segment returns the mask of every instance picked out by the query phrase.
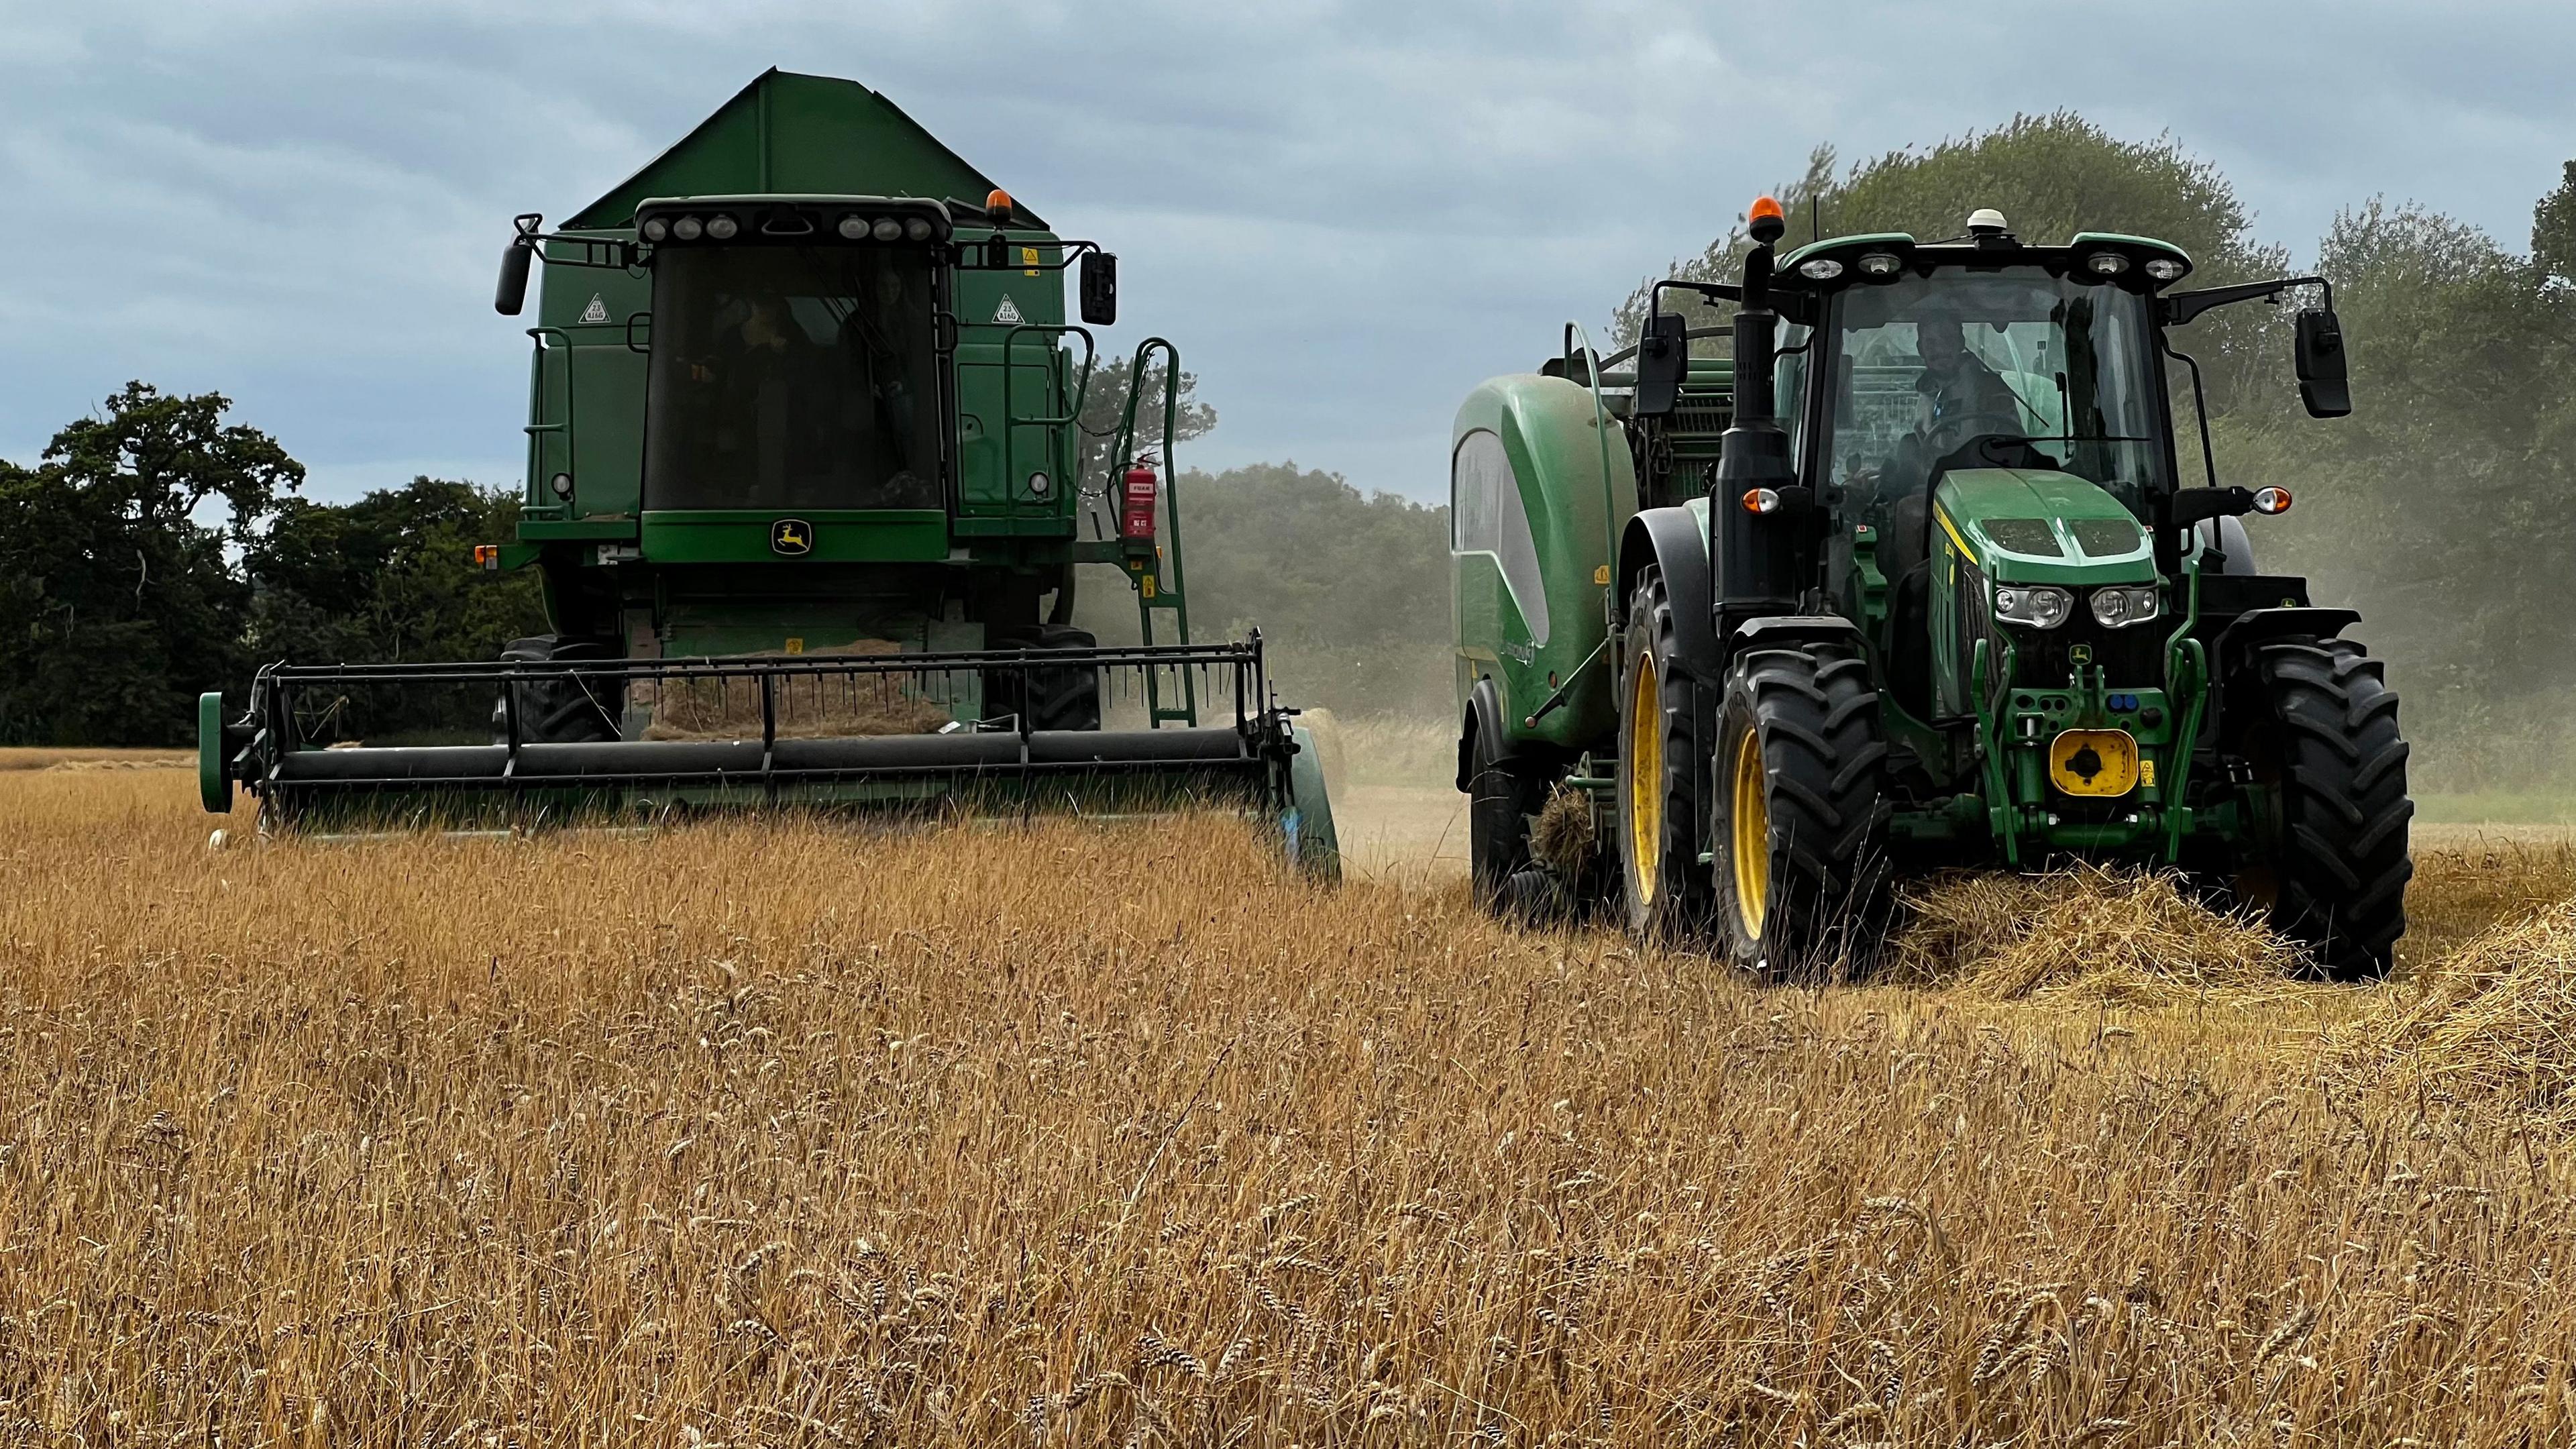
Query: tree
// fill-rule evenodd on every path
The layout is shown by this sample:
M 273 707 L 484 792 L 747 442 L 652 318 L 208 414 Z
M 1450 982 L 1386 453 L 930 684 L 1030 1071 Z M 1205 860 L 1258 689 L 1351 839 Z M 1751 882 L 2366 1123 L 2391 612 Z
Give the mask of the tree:
M 0 740 L 50 744 L 159 745 L 186 741 L 193 732 L 195 695 L 225 686 L 236 670 L 250 590 L 227 555 L 255 538 L 258 527 L 302 481 L 305 472 L 267 433 L 222 422 L 231 402 L 217 393 L 169 397 L 137 381 L 105 401 L 105 415 L 73 423 L 56 435 L 33 470 L 0 463 Z
M 1986 206 L 2001 211 L 2016 234 L 2030 241 L 2060 242 L 2083 230 L 2152 236 L 2176 244 L 2195 260 L 2194 286 L 2277 274 L 2288 265 L 2286 253 L 2253 241 L 2249 214 L 2215 164 L 2190 156 L 2169 133 L 2145 142 L 2122 141 L 2071 111 L 2042 116 L 2018 115 L 2004 125 L 1921 149 L 1891 151 L 1856 165 L 1837 179 L 1833 148 L 1817 147 L 1803 176 L 1774 191 L 1787 213 L 1791 243 L 1813 232 L 1826 236 L 1900 231 L 1928 241 L 1961 234 L 1969 211 Z M 2239 360 L 2266 346 L 2266 317 L 2239 309 L 2195 325 L 2194 344 L 2211 375 L 2213 406 L 2224 406 L 2241 392 Z M 1669 274 L 1692 280 L 1734 280 L 1750 243 L 1741 214 L 1733 228 Z M 1612 328 L 1622 347 L 1636 341 L 1648 303 L 1650 277 L 1620 306 Z M 1667 307 L 1684 313 L 1693 329 L 1719 326 L 1733 310 L 1667 294 Z M 1723 336 L 1694 343 L 1694 350 L 1722 355 L 1727 348 Z
M 1258 627 L 1283 698 L 1342 710 L 1447 715 L 1451 707 L 1447 510 L 1382 492 L 1365 496 L 1338 474 L 1299 469 L 1294 462 L 1184 475 L 1180 481 L 1187 594 L 1196 638 L 1242 638 Z M 1091 582 L 1112 577 L 1106 570 L 1092 570 L 1080 598 L 1081 620 L 1105 638 L 1134 639 L 1135 602 L 1127 589 Z
M 1114 533 L 1117 524 L 1114 473 L 1133 459 L 1112 457 L 1129 396 L 1134 361 L 1126 356 L 1102 360 L 1094 369 L 1078 415 L 1080 435 L 1080 481 L 1085 490 L 1086 535 L 1100 537 Z M 1152 456 L 1168 468 L 1171 459 L 1161 458 L 1168 359 L 1158 356 L 1146 367 L 1136 411 L 1131 451 L 1134 456 Z M 1172 433 L 1175 443 L 1192 441 L 1212 431 L 1218 418 L 1214 407 L 1196 399 L 1197 375 L 1182 371 Z

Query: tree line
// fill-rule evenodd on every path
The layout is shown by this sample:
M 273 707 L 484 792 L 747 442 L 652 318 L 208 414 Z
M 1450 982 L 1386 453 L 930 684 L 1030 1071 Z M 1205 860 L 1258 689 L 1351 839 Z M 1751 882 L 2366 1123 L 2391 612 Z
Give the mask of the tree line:
M 2558 623 L 2570 549 L 2559 513 L 2576 475 L 2576 162 L 2535 208 L 2527 251 L 2423 207 L 2372 200 L 2345 210 L 2307 258 L 2255 239 L 2250 211 L 2220 170 L 2167 137 L 2129 142 L 2064 111 L 1841 167 L 1828 148 L 1778 191 L 1798 231 L 1954 234 L 1971 208 L 1991 205 L 2034 241 L 2090 230 L 2156 235 L 2195 257 L 2194 286 L 2310 269 L 2330 279 L 2348 337 L 2356 414 L 2334 422 L 2309 421 L 2294 403 L 2287 308 L 2221 308 L 2176 334 L 2203 369 L 2219 482 L 2285 484 L 2298 500 L 2288 518 L 2256 521 L 2255 545 L 2266 571 L 2308 573 L 2318 602 L 2359 606 L 2369 647 L 2390 661 L 2419 751 L 2417 777 L 2438 789 L 2505 788 L 2551 777 L 2571 733 L 2559 704 L 2576 672 L 2576 636 Z M 229 420 L 222 396 L 168 396 L 136 383 L 61 432 L 32 467 L 0 463 L 0 743 L 167 744 L 187 740 L 199 690 L 240 689 L 259 660 L 478 660 L 544 625 L 534 575 L 474 570 L 471 546 L 512 536 L 516 496 L 431 478 L 335 506 L 300 496 L 303 470 L 269 434 Z M 1286 463 L 1181 475 L 1191 610 L 1200 637 L 1263 629 L 1283 698 L 1342 709 L 1446 715 L 1450 706 L 1446 510 Z M 1105 486 L 1126 369 L 1104 362 L 1083 412 L 1087 483 Z M 1133 600 L 1114 573 L 1090 570 L 1079 616 L 1106 640 L 1134 637 Z M 1740 221 L 1673 274 L 1730 277 L 1747 242 Z M 1201 437 L 1217 420 L 1188 373 L 1178 378 L 1180 439 Z M 1148 372 L 1140 432 L 1159 432 L 1164 376 Z M 1615 315 L 1614 332 L 1632 340 L 1647 300 L 1642 283 Z M 1432 456 L 1416 481 L 1437 489 L 1446 461 Z M 2198 482 L 2197 447 L 2184 447 L 2186 481 Z

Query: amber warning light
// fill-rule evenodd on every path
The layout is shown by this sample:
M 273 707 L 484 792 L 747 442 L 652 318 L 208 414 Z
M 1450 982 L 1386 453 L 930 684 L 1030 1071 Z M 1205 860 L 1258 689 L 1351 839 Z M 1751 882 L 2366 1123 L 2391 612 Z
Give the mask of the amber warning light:
M 499 566 L 500 549 L 498 545 L 490 544 L 478 544 L 473 547 L 473 558 L 476 565 L 484 570 L 497 570 Z

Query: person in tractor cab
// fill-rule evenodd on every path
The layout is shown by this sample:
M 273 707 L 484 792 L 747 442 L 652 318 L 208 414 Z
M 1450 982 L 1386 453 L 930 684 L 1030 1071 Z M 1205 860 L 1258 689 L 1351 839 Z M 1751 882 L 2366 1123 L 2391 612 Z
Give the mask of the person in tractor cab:
M 1946 451 L 1965 439 L 1964 427 L 1973 420 L 1987 422 L 2002 420 L 2017 424 L 2020 408 L 2017 397 L 1998 372 L 1967 346 L 1964 324 L 1954 318 L 1926 318 L 1917 324 L 1917 349 L 1925 367 L 1915 386 L 1925 398 L 1926 416 L 1918 432 L 1928 448 Z

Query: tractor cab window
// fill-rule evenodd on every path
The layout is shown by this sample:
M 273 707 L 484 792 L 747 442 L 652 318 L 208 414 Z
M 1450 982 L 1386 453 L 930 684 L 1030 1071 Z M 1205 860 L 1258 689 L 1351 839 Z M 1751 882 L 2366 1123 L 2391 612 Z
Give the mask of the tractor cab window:
M 927 255 L 907 248 L 744 245 L 665 248 L 656 259 L 646 445 L 646 508 L 751 510 L 942 507 L 932 274 Z
M 1848 287 L 1833 300 L 1833 385 L 1822 426 L 1828 452 L 1822 477 L 1843 487 L 1856 521 L 1885 526 L 1898 503 L 1922 493 L 1934 472 L 1955 467 L 2038 466 L 2077 474 L 2103 487 L 2143 516 L 2146 495 L 2164 484 L 2166 447 L 2155 385 L 2153 345 L 2145 299 L 2109 284 L 2056 277 L 2036 266 L 1984 272 L 1945 269 L 1886 285 Z

